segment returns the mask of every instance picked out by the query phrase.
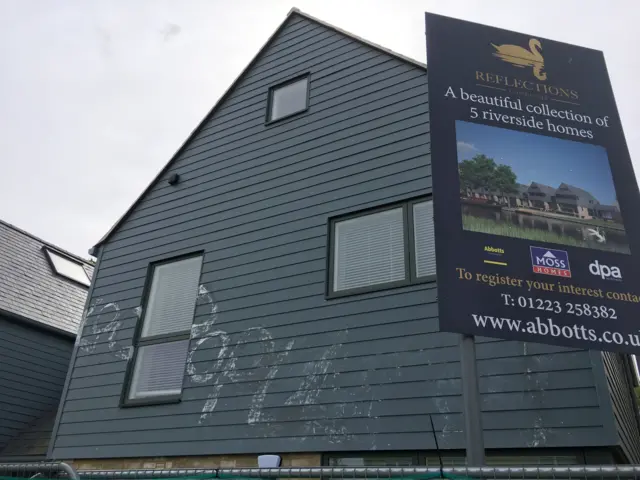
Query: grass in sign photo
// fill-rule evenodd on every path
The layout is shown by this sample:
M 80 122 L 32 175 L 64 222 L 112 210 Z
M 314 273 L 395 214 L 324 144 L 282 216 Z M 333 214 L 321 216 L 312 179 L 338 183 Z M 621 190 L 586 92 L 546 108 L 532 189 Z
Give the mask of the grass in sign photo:
M 463 226 L 464 230 L 531 240 L 624 253 L 630 253 L 628 241 L 618 203 L 606 150 L 600 146 L 456 120 L 457 153 Z

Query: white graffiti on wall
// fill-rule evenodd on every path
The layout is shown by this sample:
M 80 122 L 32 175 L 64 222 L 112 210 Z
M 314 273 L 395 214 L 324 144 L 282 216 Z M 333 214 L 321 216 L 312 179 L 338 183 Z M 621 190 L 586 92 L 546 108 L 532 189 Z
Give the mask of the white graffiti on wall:
M 271 365 L 265 379 L 260 387 L 254 395 L 251 402 L 251 406 L 248 417 L 248 423 L 251 424 L 275 420 L 271 417 L 266 417 L 262 411 L 262 407 L 266 398 L 266 394 L 270 384 L 277 374 L 280 365 L 291 350 L 294 344 L 295 340 L 291 340 L 284 346 L 284 351 L 279 353 L 276 358 L 276 362 Z
M 217 321 L 218 308 L 213 296 L 204 285 L 200 285 L 197 305 L 200 307 L 209 305 L 208 313 L 202 323 L 194 324 L 191 331 L 192 345 L 187 358 L 187 372 L 193 382 L 199 384 L 206 384 L 213 382 L 212 389 L 203 406 L 199 420 L 200 425 L 210 416 L 217 406 L 224 385 L 241 381 L 258 381 L 259 385 L 252 398 L 247 418 L 247 424 L 254 424 L 268 420 L 263 413 L 263 406 L 269 386 L 277 374 L 279 367 L 292 349 L 295 341 L 290 339 L 281 352 L 276 353 L 276 343 L 268 330 L 262 327 L 252 327 L 234 336 L 214 327 Z M 245 344 L 256 344 L 262 350 L 255 359 L 251 369 L 237 369 L 240 350 Z M 219 342 L 217 359 L 210 366 L 205 362 L 197 362 L 195 358 L 200 350 L 214 348 Z M 258 380 L 256 377 L 262 365 L 267 365 L 268 369 L 264 379 Z
M 120 308 L 116 302 L 104 303 L 102 299 L 97 299 L 89 308 L 86 313 L 84 319 L 81 323 L 80 332 L 83 332 L 90 317 L 91 319 L 90 328 L 88 334 L 80 333 L 79 350 L 86 354 L 91 354 L 95 352 L 99 344 L 103 343 L 107 344 L 108 353 L 112 354 L 117 358 L 124 360 L 128 360 L 131 356 L 132 352 L 132 346 L 123 347 L 119 346 L 116 338 L 119 329 L 122 323 L 120 319 L 121 315 Z M 107 342 L 100 342 L 106 338 Z
M 316 362 L 309 362 L 305 365 L 304 370 L 305 376 L 298 390 L 285 401 L 285 405 L 308 405 L 316 403 L 324 383 L 326 380 L 328 371 L 331 366 L 331 359 L 335 356 L 337 351 L 342 345 L 336 344 L 329 347 L 323 354 L 320 360 Z
M 250 425 L 267 424 L 276 420 L 264 409 L 268 391 L 285 361 L 295 344 L 294 338 L 281 343 L 274 339 L 270 331 L 262 326 L 252 327 L 237 333 L 229 333 L 217 327 L 218 317 L 218 306 L 213 295 L 204 285 L 200 285 L 197 300 L 197 318 L 203 319 L 192 325 L 190 349 L 187 356 L 186 372 L 191 382 L 203 386 L 211 387 L 201 409 L 198 423 L 202 424 L 211 417 L 219 403 L 225 386 L 239 383 L 256 385 L 249 406 L 246 422 Z M 324 389 L 330 388 L 329 379 L 337 377 L 338 373 L 330 373 L 333 367 L 332 362 L 336 358 L 346 336 L 346 330 L 339 334 L 340 340 L 325 348 L 319 360 L 305 363 L 303 369 L 304 375 L 296 391 L 287 397 L 283 405 L 301 407 L 300 415 L 304 422 L 304 433 L 310 435 L 327 435 L 332 443 L 339 443 L 352 437 L 340 419 L 364 415 L 370 417 L 374 400 L 371 396 L 371 385 L 365 384 L 367 407 L 358 409 L 359 402 L 353 404 L 353 411 L 344 403 L 331 415 L 326 415 L 327 406 L 319 404 L 319 397 Z M 98 299 L 87 309 L 81 329 L 85 333 L 79 341 L 79 350 L 86 354 L 103 353 L 102 346 L 106 345 L 106 352 L 122 360 L 131 360 L 133 349 L 132 345 L 122 346 L 117 338 L 122 325 L 123 313 L 116 302 L 104 303 L 103 299 Z M 142 307 L 136 307 L 131 311 L 137 320 L 142 317 Z M 209 360 L 207 351 L 218 349 L 214 361 Z

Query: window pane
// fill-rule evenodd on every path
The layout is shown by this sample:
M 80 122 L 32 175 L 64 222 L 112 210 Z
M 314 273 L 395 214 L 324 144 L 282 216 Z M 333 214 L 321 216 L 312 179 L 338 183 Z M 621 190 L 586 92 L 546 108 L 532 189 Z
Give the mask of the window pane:
M 521 455 L 510 453 L 499 454 L 498 452 L 492 452 L 486 456 L 486 465 L 515 466 L 557 465 L 576 465 L 584 463 L 577 454 L 564 454 L 554 455 L 550 453 L 546 455 L 532 454 L 525 454 Z
M 402 207 L 382 212 L 335 223 L 334 256 L 334 290 L 337 291 L 356 288 L 403 280 L 405 279 L 405 250 L 403 212 Z
M 307 105 L 307 87 L 308 77 L 282 87 L 277 87 L 272 91 L 271 108 L 272 109 L 270 119 L 274 120 L 302 110 L 306 109 Z
M 55 272 L 60 275 L 80 283 L 89 287 L 90 283 L 88 275 L 81 264 L 70 260 L 51 251 L 47 250 L 46 251 L 53 265 Z
M 186 331 L 190 330 L 193 319 L 201 267 L 202 257 L 195 257 L 179 261 L 160 265 L 154 268 L 153 278 L 145 313 L 142 337 Z
M 416 465 L 413 455 L 377 455 L 357 457 L 329 457 L 329 465 L 333 467 L 408 467 Z
M 448 452 L 450 453 L 443 452 L 441 456 L 434 454 L 430 453 L 425 456 L 425 466 L 430 467 L 439 467 L 441 459 L 443 467 L 449 467 L 466 466 L 466 459 L 463 453 Z
M 416 273 L 417 277 L 421 277 L 436 274 L 435 236 L 434 236 L 433 213 L 433 205 L 432 201 L 428 201 L 419 204 L 415 204 L 413 208 L 414 236 L 416 255 Z
M 129 397 L 135 399 L 169 395 L 177 395 L 181 393 L 188 348 L 189 339 L 176 342 L 162 343 L 139 347 L 131 385 Z

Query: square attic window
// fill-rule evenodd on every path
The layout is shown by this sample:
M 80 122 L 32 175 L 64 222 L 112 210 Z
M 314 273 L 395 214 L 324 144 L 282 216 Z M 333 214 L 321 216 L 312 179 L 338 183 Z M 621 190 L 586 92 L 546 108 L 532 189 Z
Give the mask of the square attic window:
M 307 74 L 306 76 L 285 82 L 270 89 L 268 113 L 267 119 L 269 122 L 285 118 L 300 112 L 304 111 L 308 108 L 308 104 L 309 90 L 308 92 L 309 78 Z
M 55 272 L 59 275 L 86 286 L 90 286 L 90 280 L 81 263 L 71 259 L 56 252 L 48 249 L 45 249 L 48 258 Z

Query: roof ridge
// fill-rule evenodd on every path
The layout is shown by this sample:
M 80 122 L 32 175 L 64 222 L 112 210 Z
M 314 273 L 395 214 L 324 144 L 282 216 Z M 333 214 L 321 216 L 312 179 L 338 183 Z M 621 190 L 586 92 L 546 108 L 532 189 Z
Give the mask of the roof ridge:
M 50 248 L 84 263 L 86 265 L 92 267 L 94 266 L 89 260 L 72 253 L 51 243 L 44 240 L 39 237 L 24 230 L 10 223 L 0 219 L 0 224 L 1 224 L 19 233 L 29 237 L 37 241 Z
M 337 32 L 352 38 L 371 47 L 379 50 L 413 64 L 422 68 L 427 68 L 427 65 L 412 58 L 406 56 L 361 37 L 311 15 L 295 7 L 293 7 L 290 11 L 287 16 L 291 15 L 292 13 L 296 13 L 326 27 L 334 30 Z

